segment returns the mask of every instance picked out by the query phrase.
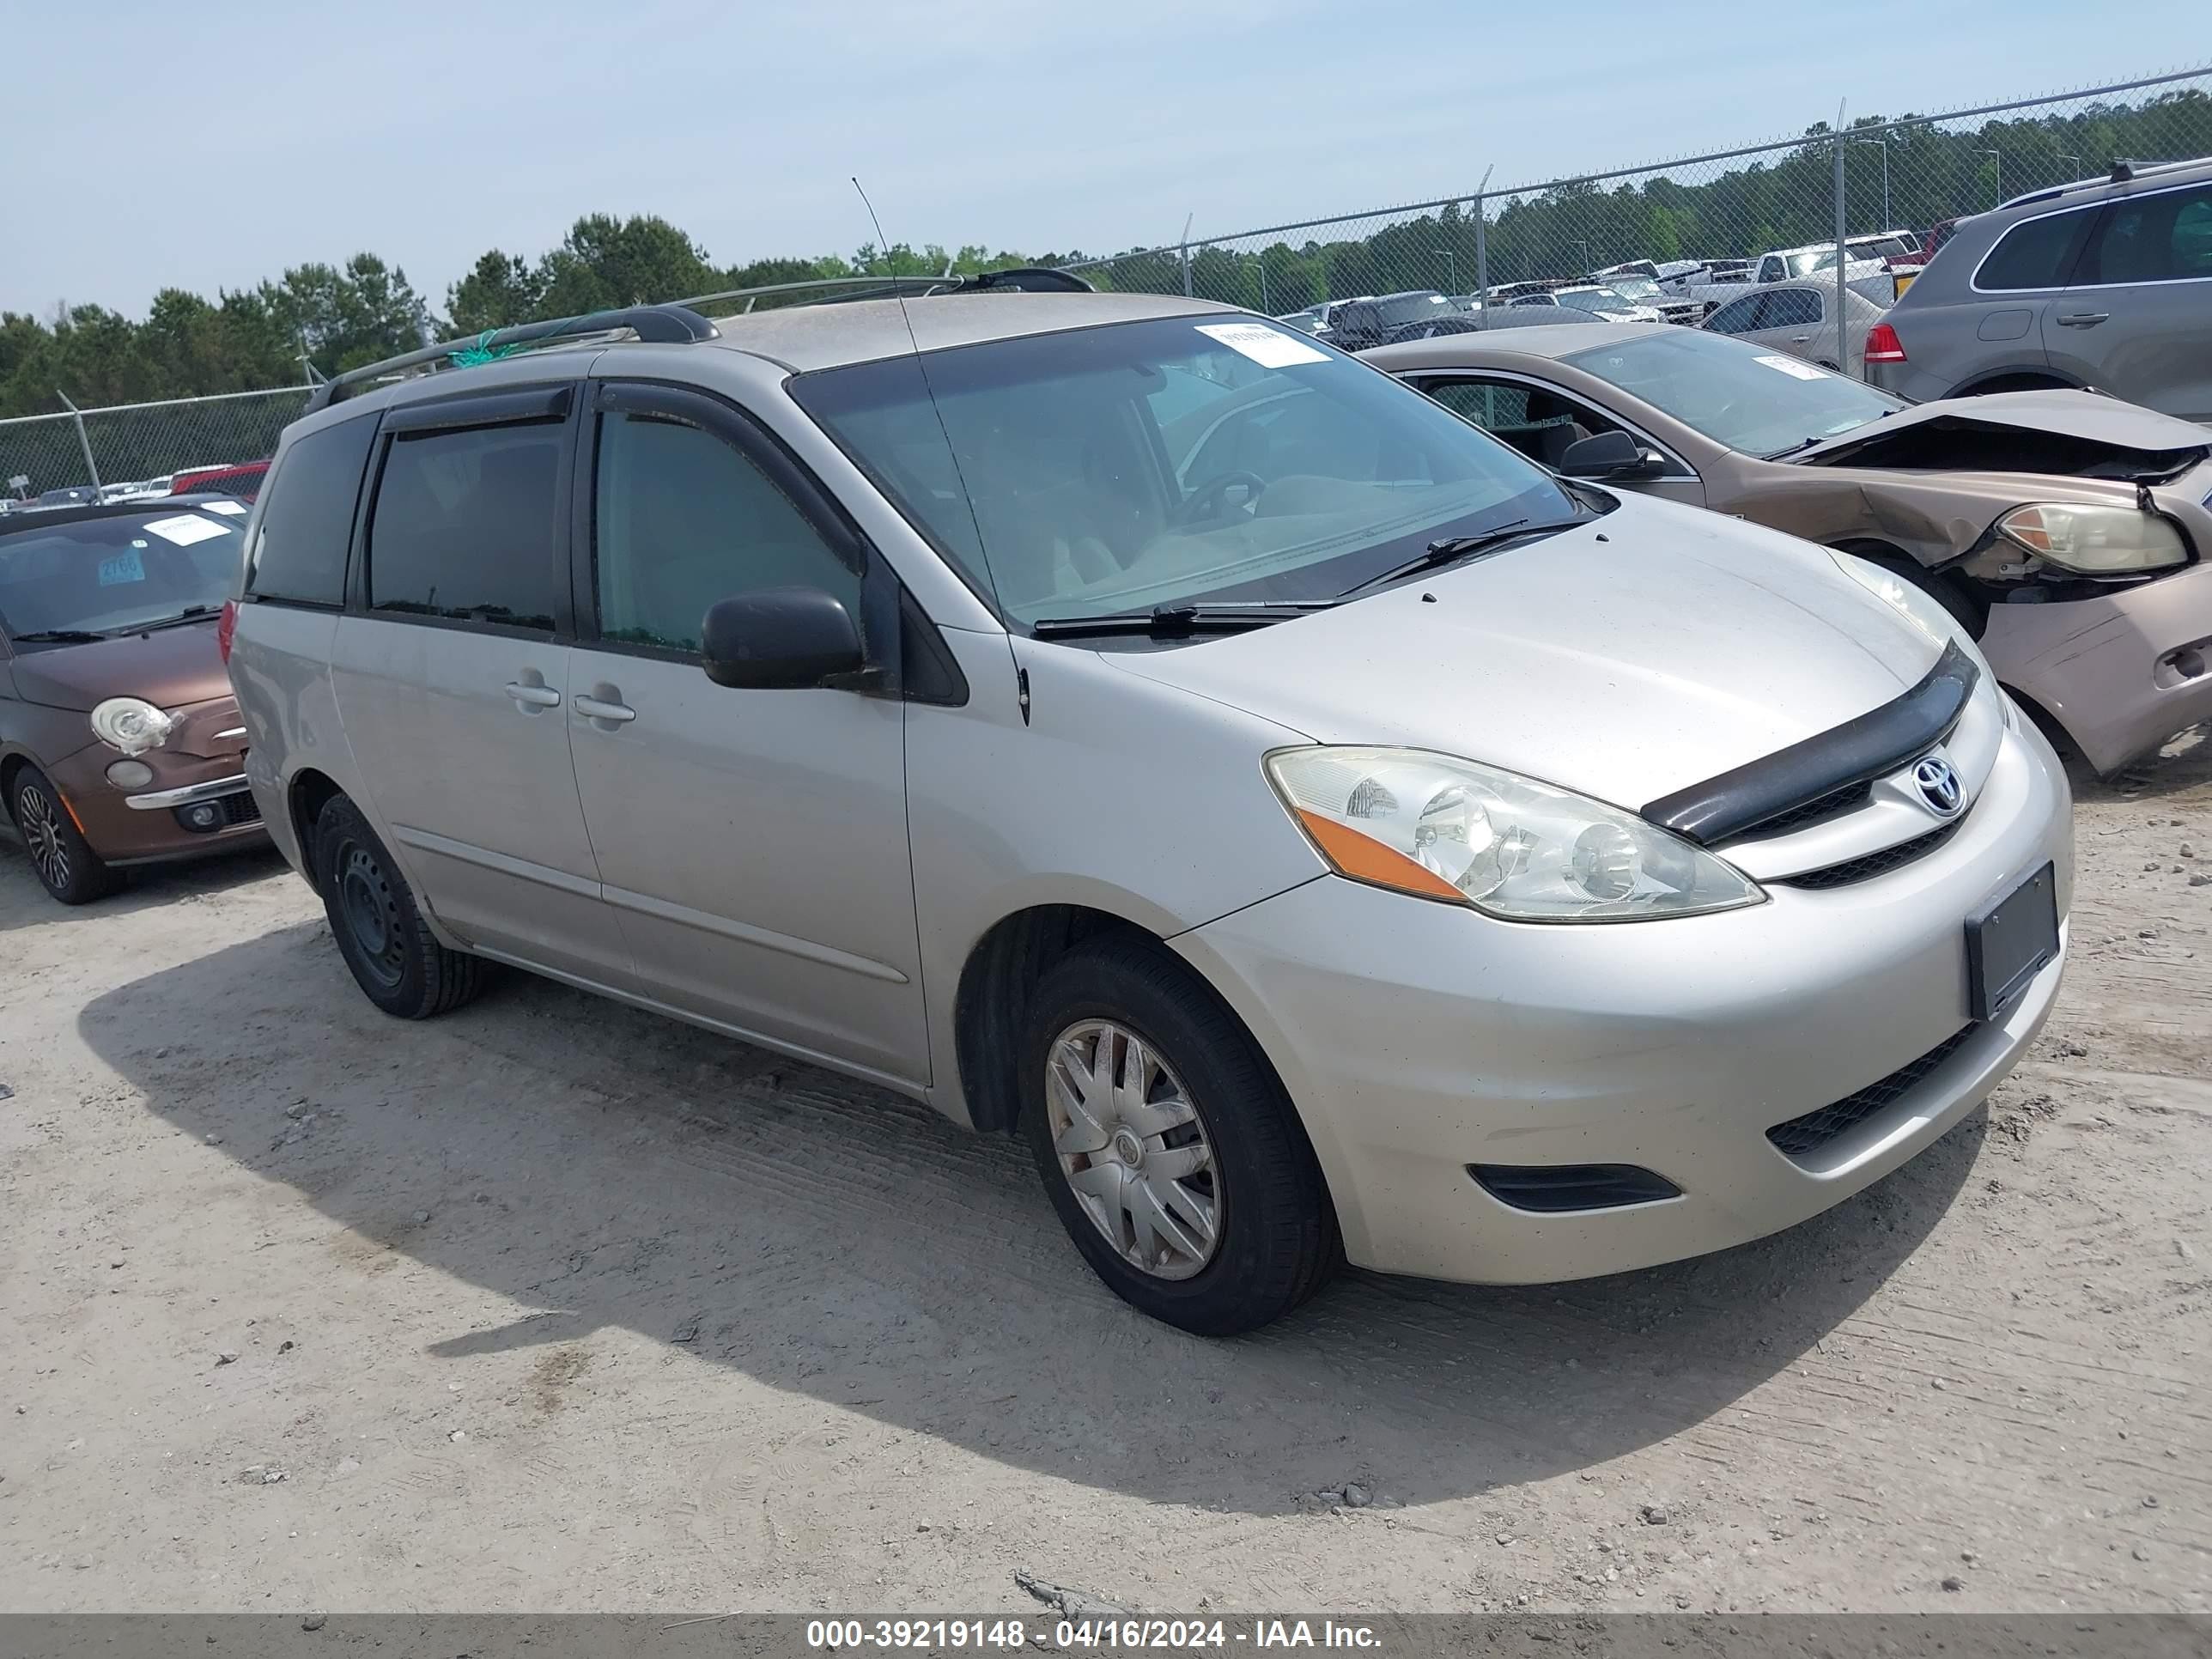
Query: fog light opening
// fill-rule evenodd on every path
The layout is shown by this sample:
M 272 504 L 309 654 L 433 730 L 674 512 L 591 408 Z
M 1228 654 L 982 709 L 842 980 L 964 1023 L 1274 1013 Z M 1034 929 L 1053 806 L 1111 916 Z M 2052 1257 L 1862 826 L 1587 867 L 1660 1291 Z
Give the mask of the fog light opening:
M 211 832 L 222 825 L 224 814 L 219 804 L 210 801 L 191 804 L 176 809 L 176 817 L 186 830 L 199 833 Z

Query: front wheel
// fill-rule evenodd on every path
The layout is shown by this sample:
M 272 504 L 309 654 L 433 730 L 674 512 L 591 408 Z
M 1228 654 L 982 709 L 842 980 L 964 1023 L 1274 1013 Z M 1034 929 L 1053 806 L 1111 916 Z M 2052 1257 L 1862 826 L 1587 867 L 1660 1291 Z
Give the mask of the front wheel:
M 1024 1127 L 1050 1199 L 1073 1242 L 1108 1286 L 1140 1311 L 1195 1334 L 1222 1337 L 1257 1328 L 1296 1307 L 1320 1287 L 1341 1257 L 1335 1221 L 1322 1174 L 1290 1103 L 1248 1032 L 1186 966 L 1145 941 L 1114 940 L 1079 950 L 1048 972 L 1031 1002 L 1024 1049 Z
M 354 803 L 339 794 L 323 805 L 312 837 L 313 861 L 333 939 L 361 988 L 380 1010 L 400 1018 L 419 1019 L 446 1012 L 476 999 L 485 985 L 489 966 L 482 959 L 445 948 L 425 925 L 410 885 Z
M 17 775 L 9 791 L 9 810 L 39 878 L 51 896 L 62 903 L 75 906 L 94 902 L 121 889 L 126 878 L 100 859 L 80 831 L 55 787 L 37 768 L 26 765 Z

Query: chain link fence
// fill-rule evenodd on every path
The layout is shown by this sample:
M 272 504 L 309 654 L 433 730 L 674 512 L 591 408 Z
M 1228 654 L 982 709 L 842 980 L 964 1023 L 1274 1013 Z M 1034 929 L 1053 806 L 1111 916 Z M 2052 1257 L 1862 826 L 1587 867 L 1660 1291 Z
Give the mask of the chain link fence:
M 179 472 L 198 469 L 239 467 L 270 457 L 283 427 L 302 413 L 311 387 L 303 386 L 0 419 L 0 489 L 11 500 L 30 500 L 47 492 L 71 489 L 118 495 L 129 492 L 168 493 Z M 250 496 L 258 481 L 243 473 L 218 483 L 228 493 Z
M 1344 301 L 1396 295 L 1395 302 L 1341 313 L 1364 333 L 1443 322 L 1443 331 L 1494 325 L 1504 311 L 1538 307 L 1617 315 L 1630 305 L 1673 321 L 1696 322 L 1751 283 L 1834 273 L 1840 249 L 1848 285 L 1885 306 L 1947 224 L 2026 192 L 2103 173 L 2118 159 L 2149 163 L 2212 155 L 2212 65 L 2068 94 L 1899 119 L 1825 120 L 1803 137 L 1662 162 L 1496 188 L 1387 210 L 1279 225 L 1115 256 L 1073 266 L 1100 289 L 1192 295 L 1316 324 Z

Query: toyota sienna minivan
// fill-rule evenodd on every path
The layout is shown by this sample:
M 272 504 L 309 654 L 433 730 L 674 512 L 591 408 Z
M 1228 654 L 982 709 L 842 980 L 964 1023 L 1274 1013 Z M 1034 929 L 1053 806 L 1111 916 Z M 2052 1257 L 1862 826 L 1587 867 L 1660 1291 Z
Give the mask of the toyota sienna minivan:
M 1748 1241 L 1819 1213 L 1927 1148 L 2015 1065 L 2059 987 L 2071 877 L 2064 775 L 1945 610 L 1881 568 L 1742 522 L 1559 477 L 1355 357 L 1258 318 L 1179 297 L 965 291 L 766 311 L 715 322 L 684 307 L 641 307 L 481 341 L 453 367 L 382 385 L 437 349 L 340 378 L 285 434 L 248 529 L 240 601 L 225 625 L 252 787 L 276 841 L 325 901 L 337 950 L 371 1000 L 406 1018 L 456 1008 L 505 963 L 875 1081 L 977 1129 L 1024 1135 L 1075 1247 L 1128 1303 L 1197 1333 L 1246 1331 L 1299 1304 L 1339 1263 L 1472 1282 L 1549 1281 L 1644 1266 Z

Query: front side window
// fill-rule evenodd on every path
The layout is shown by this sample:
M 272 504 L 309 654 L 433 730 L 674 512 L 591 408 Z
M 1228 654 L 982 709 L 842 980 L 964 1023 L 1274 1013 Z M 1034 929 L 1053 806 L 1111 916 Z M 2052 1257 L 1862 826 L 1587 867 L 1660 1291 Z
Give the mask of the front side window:
M 1331 599 L 1362 579 L 1402 563 L 1440 536 L 1479 533 L 1514 519 L 1540 525 L 1573 519 L 1578 506 L 1556 480 L 1411 389 L 1321 343 L 1253 319 L 1222 316 L 1144 320 L 1009 339 L 800 375 L 792 394 L 953 564 L 1018 623 L 1202 601 Z M 1164 394 L 1186 374 L 1235 389 L 1195 404 Z
M 375 610 L 551 632 L 566 584 L 556 526 L 562 429 L 556 422 L 525 425 L 398 434 L 386 455 L 369 524 L 368 551 L 368 604 Z
M 1420 388 L 1448 409 L 1484 428 L 1531 459 L 1553 468 L 1562 463 L 1566 448 L 1581 439 L 1618 429 L 1616 423 L 1584 404 L 1551 390 L 1509 381 L 1469 380 L 1424 383 Z
M 2054 289 L 2065 286 L 2084 236 L 2098 211 L 2094 207 L 2027 220 L 2010 227 L 1983 260 L 1972 284 L 1984 291 L 2004 292 Z
M 240 566 L 242 517 L 186 508 L 104 517 L 0 532 L 0 625 L 21 646 L 65 644 L 167 625 L 216 611 L 234 592 Z M 0 520 L 0 532 L 10 530 L 8 520 Z
M 1765 295 L 1748 295 L 1729 302 L 1711 316 L 1705 326 L 1712 331 L 1731 335 L 1750 331 L 1758 325 L 1756 319 L 1765 301 Z
M 2191 189 L 2129 198 L 2113 204 L 2076 277 L 2077 284 L 2115 284 L 2212 277 L 2212 184 Z
M 607 640 L 688 653 L 700 650 L 704 615 L 718 601 L 743 592 L 787 586 L 820 587 L 842 599 L 856 620 L 860 617 L 859 574 L 827 544 L 799 510 L 751 459 L 719 435 L 665 415 L 609 412 L 600 424 L 596 471 L 594 574 L 601 635 Z
M 1908 405 L 1888 393 L 1757 344 L 1702 331 L 1670 329 L 1581 351 L 1562 360 L 1650 404 L 1732 450 L 1756 456 L 1776 456 L 1843 434 Z

